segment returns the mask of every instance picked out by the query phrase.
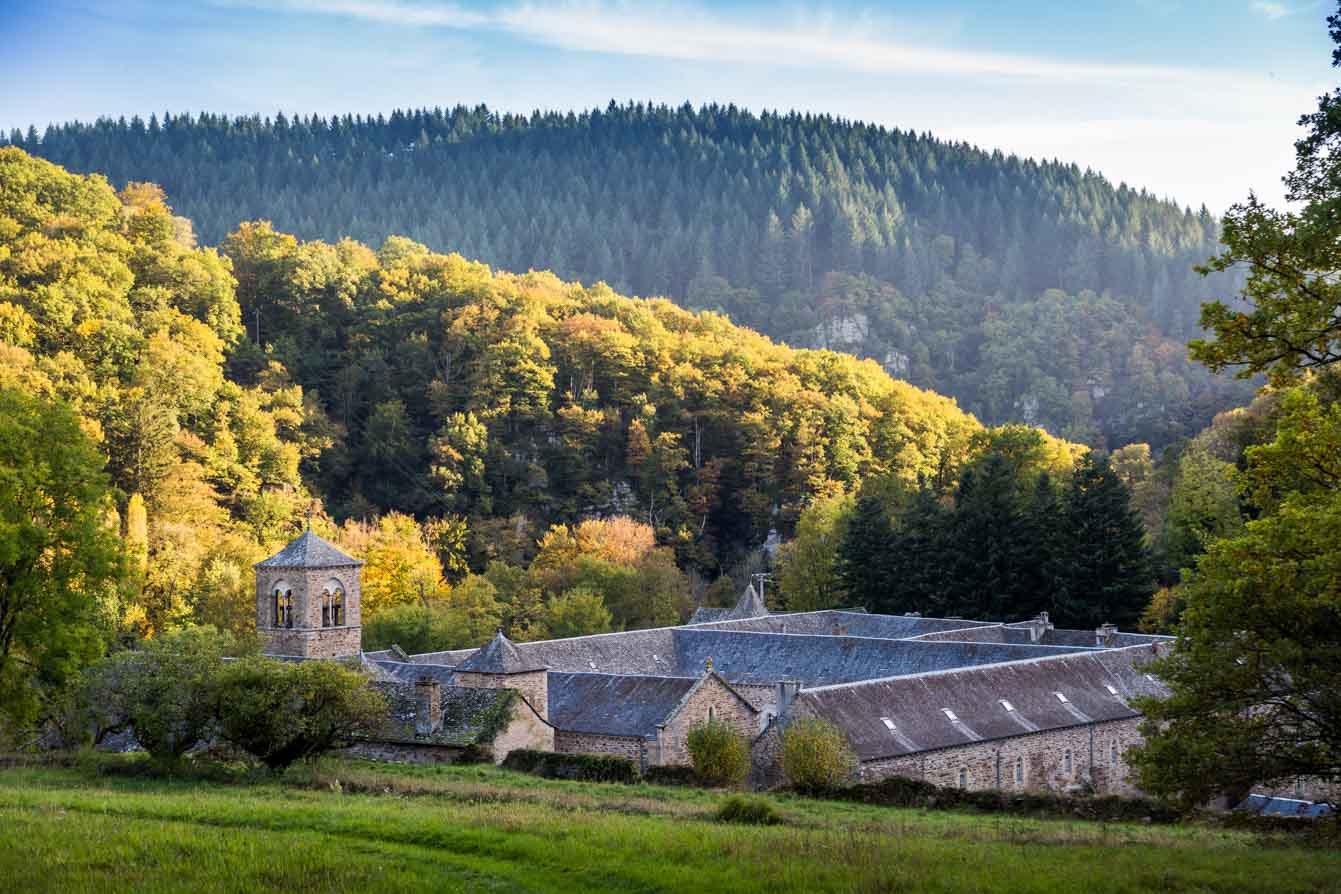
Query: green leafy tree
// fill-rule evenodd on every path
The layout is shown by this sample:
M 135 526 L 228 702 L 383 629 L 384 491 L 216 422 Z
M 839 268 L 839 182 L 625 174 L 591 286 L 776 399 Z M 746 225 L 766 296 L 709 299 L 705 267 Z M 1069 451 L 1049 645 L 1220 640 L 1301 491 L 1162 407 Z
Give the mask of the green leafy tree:
M 847 515 L 853 510 L 854 500 L 848 494 L 818 498 L 803 511 L 798 521 L 794 538 L 780 547 L 777 563 L 777 579 L 786 608 L 790 611 L 811 611 L 835 607 L 844 599 L 838 568 L 839 550 L 845 538 Z
M 223 657 L 239 652 L 239 645 L 231 636 L 207 627 L 189 627 L 167 632 L 143 643 L 138 650 L 118 653 L 103 661 L 110 667 L 105 672 L 120 682 L 115 702 L 117 711 L 133 731 L 137 742 L 159 763 L 170 766 L 177 763 L 188 750 L 208 739 L 216 729 L 216 687 L 224 666 Z
M 410 654 L 451 650 L 463 645 L 462 638 L 453 627 L 452 618 L 443 606 L 412 603 L 390 607 L 365 620 L 362 627 L 362 648 L 367 651 L 380 651 L 395 645 Z
M 296 761 L 306 759 L 352 744 L 357 738 L 372 733 L 385 718 L 386 706 L 381 695 L 369 687 L 366 677 L 339 664 L 325 661 L 285 662 L 257 656 L 231 663 L 219 673 L 216 694 L 219 731 L 222 738 L 255 757 L 272 771 L 280 772 Z
M 122 571 L 116 531 L 108 529 L 104 520 L 109 497 L 101 457 L 69 408 L 0 388 L 0 714 L 11 733 L 27 728 L 41 714 L 43 703 L 100 652 L 109 619 L 107 609 Z
M 576 587 L 546 601 L 542 618 L 549 638 L 561 638 L 611 632 L 614 628 L 612 615 L 599 594 L 583 587 Z

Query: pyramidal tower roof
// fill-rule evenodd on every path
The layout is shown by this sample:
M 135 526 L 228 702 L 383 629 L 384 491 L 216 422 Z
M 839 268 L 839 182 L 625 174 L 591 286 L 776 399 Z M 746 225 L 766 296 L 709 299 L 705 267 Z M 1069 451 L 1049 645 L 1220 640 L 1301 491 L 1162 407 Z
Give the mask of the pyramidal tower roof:
M 309 528 L 299 537 L 291 542 L 279 552 L 254 566 L 261 569 L 278 568 L 329 568 L 362 566 L 363 562 L 351 557 L 316 534 Z
M 736 605 L 728 611 L 723 620 L 734 620 L 766 616 L 770 613 L 760 595 L 751 582 L 747 587 Z
M 490 642 L 476 652 L 457 667 L 458 671 L 494 674 L 513 674 L 547 669 L 544 664 L 525 658 L 515 644 L 510 641 L 500 630 Z

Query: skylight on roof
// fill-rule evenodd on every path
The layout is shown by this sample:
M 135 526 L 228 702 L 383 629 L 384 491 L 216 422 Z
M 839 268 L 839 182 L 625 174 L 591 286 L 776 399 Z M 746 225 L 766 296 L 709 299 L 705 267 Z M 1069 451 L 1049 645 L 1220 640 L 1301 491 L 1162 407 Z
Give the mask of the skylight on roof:
M 594 662 L 589 661 L 588 663 L 590 668 L 595 671 L 596 667 L 596 666 Z
M 1117 691 L 1111 684 L 1105 684 L 1105 688 L 1108 690 L 1111 695 L 1115 696 L 1119 695 Z
M 892 720 L 888 717 L 881 717 L 880 719 L 885 726 L 891 731 L 895 731 L 896 726 Z
M 1069 703 L 1068 699 L 1063 693 L 1059 692 L 1055 692 L 1054 694 L 1060 702 L 1065 703 Z
M 955 712 L 948 708 L 942 708 L 943 713 L 946 715 L 949 720 L 956 723 L 959 719 L 955 713 Z
M 1001 705 L 1006 711 L 1011 712 L 1015 712 L 1016 710 L 1015 706 L 1009 701 L 1004 699 L 999 700 Z

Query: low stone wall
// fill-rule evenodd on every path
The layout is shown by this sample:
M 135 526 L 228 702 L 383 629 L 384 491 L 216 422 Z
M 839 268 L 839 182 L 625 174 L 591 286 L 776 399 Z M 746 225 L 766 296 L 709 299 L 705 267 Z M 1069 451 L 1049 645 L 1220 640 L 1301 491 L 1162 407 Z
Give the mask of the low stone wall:
M 553 750 L 560 753 L 612 754 L 626 757 L 634 761 L 636 766 L 643 767 L 646 763 L 646 741 L 640 738 L 573 732 L 559 730 L 555 732 Z
M 462 754 L 462 749 L 452 746 L 411 743 L 377 742 L 362 742 L 343 750 L 343 754 L 353 757 L 377 761 L 423 764 L 447 764 L 456 762 Z
M 917 779 L 940 785 L 979 789 L 1067 791 L 1090 785 L 1096 793 L 1138 795 L 1126 757 L 1127 750 L 1142 741 L 1139 732 L 1140 717 L 1038 732 L 893 758 L 863 762 L 859 778 L 868 782 L 894 775 Z

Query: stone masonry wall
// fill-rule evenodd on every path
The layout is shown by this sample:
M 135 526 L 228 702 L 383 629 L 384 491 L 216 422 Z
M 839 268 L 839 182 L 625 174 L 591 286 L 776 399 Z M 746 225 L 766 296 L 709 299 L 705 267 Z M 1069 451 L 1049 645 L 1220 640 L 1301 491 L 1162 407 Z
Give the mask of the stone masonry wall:
M 688 735 L 693 726 L 709 719 L 710 712 L 717 721 L 727 723 L 748 740 L 754 739 L 758 733 L 758 712 L 718 678 L 714 675 L 707 675 L 687 697 L 658 733 L 657 764 L 688 764 L 690 761 L 686 745 Z
M 869 781 L 896 775 L 918 779 L 944 786 L 962 786 L 971 789 L 998 789 L 1007 790 L 1048 789 L 1058 791 L 1079 788 L 1089 781 L 1097 793 L 1138 795 L 1126 757 L 1127 750 L 1141 741 L 1138 728 L 1141 718 L 1129 718 L 958 746 L 889 759 L 864 762 L 859 769 L 862 780 Z
M 514 698 L 511 713 L 511 720 L 506 728 L 497 735 L 492 743 L 492 752 L 495 762 L 500 763 L 512 750 L 523 749 L 550 751 L 555 750 L 555 731 L 529 704 Z
M 451 763 L 456 762 L 463 750 L 457 747 L 443 745 L 382 742 L 361 742 L 343 750 L 343 754 L 353 757 L 377 761 L 420 764 Z
M 265 642 L 264 650 L 266 654 L 315 658 L 339 658 L 358 654 L 361 646 L 361 627 L 341 627 L 312 630 L 288 629 L 261 629 L 257 631 Z
M 357 655 L 361 649 L 361 588 L 358 569 L 347 567 L 332 569 L 273 569 L 257 570 L 256 623 L 258 633 L 266 643 L 265 650 L 268 654 L 292 656 L 330 658 Z M 321 624 L 321 595 L 326 587 L 336 583 L 344 589 L 344 625 L 324 628 Z M 280 585 L 293 592 L 293 628 L 274 628 L 273 591 Z
M 637 737 L 613 736 L 557 730 L 554 736 L 554 751 L 562 753 L 610 754 L 628 757 L 640 768 L 644 766 L 646 741 Z
M 501 689 L 508 688 L 518 690 L 541 717 L 547 720 L 548 671 L 542 670 L 513 674 L 490 674 L 456 670 L 453 675 L 457 685 L 466 688 L 489 689 Z

